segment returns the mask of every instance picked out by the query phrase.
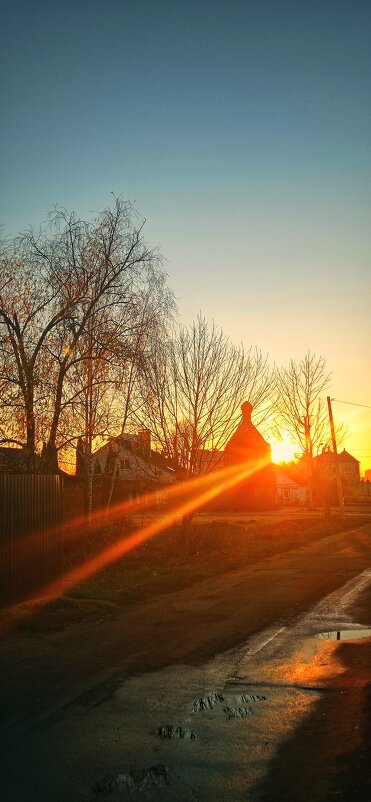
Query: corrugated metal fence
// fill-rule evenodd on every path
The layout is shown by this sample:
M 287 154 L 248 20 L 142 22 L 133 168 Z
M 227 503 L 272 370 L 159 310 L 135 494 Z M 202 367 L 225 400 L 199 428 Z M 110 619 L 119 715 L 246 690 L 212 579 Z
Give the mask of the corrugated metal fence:
M 61 525 L 63 477 L 56 475 L 18 474 L 0 474 L 0 605 L 5 605 L 21 601 L 39 594 L 46 585 L 63 570 L 62 553 Z

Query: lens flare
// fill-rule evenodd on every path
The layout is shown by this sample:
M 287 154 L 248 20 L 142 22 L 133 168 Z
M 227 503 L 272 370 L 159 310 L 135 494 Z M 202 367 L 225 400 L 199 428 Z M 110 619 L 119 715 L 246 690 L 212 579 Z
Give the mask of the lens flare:
M 136 531 L 131 535 L 122 539 L 55 579 L 30 598 L 27 602 L 38 602 L 37 609 L 52 598 L 72 588 L 121 558 L 146 541 L 170 527 L 178 518 L 186 516 L 203 506 L 221 494 L 229 490 L 245 479 L 266 466 L 266 459 L 232 466 L 169 488 L 165 491 L 167 499 L 174 502 L 165 519 L 160 519 L 152 522 Z M 136 499 L 116 505 L 109 512 L 100 510 L 92 515 L 95 526 L 114 522 L 121 519 L 130 512 L 139 511 L 147 506 L 149 502 L 154 500 L 156 493 L 151 493 Z M 86 518 L 77 518 L 68 537 L 77 537 L 82 526 L 86 527 Z M 32 610 L 19 609 L 18 622 L 34 612 L 35 606 Z M 15 548 L 19 550 L 23 544 L 17 543 Z M 37 536 L 35 536 L 35 547 L 37 547 Z M 12 624 L 16 619 L 12 615 Z M 64 530 L 60 529 L 62 535 Z

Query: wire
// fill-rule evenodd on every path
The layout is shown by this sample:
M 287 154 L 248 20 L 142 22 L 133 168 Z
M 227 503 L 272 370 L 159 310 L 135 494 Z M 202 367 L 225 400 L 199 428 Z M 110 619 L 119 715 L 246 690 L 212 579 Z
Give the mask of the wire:
M 354 402 L 350 402 L 337 399 L 333 398 L 332 401 L 339 403 L 366 408 L 367 408 L 371 409 L 371 405 L 361 404 Z

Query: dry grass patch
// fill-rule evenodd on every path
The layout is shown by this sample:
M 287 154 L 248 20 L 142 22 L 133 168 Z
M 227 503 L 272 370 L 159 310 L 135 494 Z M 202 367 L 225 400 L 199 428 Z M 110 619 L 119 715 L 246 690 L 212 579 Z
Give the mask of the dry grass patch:
M 50 602 L 25 621 L 22 628 L 33 633 L 46 634 L 83 621 L 89 622 L 110 620 L 117 615 L 122 606 L 132 606 L 160 595 L 185 588 L 198 581 L 251 565 L 271 556 L 284 553 L 292 549 L 306 546 L 324 537 L 345 529 L 353 529 L 367 522 L 364 517 L 353 516 L 343 520 L 335 517 L 328 522 L 317 517 L 298 520 L 292 519 L 273 522 L 260 519 L 229 523 L 217 520 L 206 523 L 196 522 L 185 527 L 173 526 L 143 544 L 109 567 L 72 589 L 67 594 Z M 125 522 L 122 527 L 112 526 L 93 532 L 77 543 L 70 544 L 65 555 L 65 571 L 132 533 L 133 528 Z

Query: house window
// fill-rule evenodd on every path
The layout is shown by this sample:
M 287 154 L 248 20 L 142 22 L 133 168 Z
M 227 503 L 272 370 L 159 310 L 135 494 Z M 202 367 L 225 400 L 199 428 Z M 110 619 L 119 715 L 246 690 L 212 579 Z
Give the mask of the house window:
M 283 496 L 285 499 L 289 499 L 290 497 L 290 491 L 288 489 L 284 489 L 283 492 Z
M 127 458 L 124 458 L 120 459 L 120 468 L 122 469 L 126 469 L 130 468 L 130 460 Z

